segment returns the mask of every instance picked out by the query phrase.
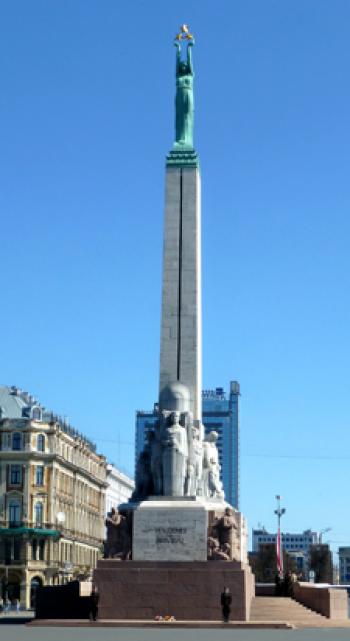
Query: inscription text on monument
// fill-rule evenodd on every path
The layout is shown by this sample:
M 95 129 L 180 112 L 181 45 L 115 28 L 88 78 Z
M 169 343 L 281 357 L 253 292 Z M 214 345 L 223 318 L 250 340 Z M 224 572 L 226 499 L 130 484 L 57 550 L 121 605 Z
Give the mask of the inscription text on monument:
M 134 512 L 133 535 L 133 560 L 156 561 L 182 561 L 207 560 L 207 534 L 208 520 L 205 508 L 201 505 L 193 506 L 168 504 L 164 505 L 166 501 L 151 507 L 148 502 L 138 507 Z

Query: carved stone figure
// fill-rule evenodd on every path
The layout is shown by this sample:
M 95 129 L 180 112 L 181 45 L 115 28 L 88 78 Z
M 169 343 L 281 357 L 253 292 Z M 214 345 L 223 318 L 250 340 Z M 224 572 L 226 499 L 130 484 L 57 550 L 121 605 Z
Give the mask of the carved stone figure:
M 131 550 L 131 542 L 128 525 L 126 517 L 120 514 L 117 509 L 113 508 L 108 514 L 105 523 L 107 530 L 107 539 L 105 543 L 104 558 L 113 558 L 123 560 L 130 558 Z
M 222 484 L 220 478 L 220 469 L 217 445 L 218 434 L 214 431 L 211 431 L 203 443 L 203 492 L 205 496 L 212 498 L 224 498 L 224 494 Z
M 187 468 L 188 450 L 187 435 L 186 430 L 179 422 L 180 416 L 180 412 L 172 412 L 168 426 L 164 426 L 162 436 L 162 442 L 163 454 L 162 458 L 163 468 L 163 493 L 167 496 L 183 496 L 184 492 L 185 480 Z
M 230 548 L 229 544 L 225 544 L 224 546 L 220 546 L 219 540 L 213 537 L 208 537 L 208 557 L 207 555 L 208 560 L 222 560 L 227 561 L 231 560 L 230 555 Z
M 236 521 L 235 521 L 233 508 L 227 507 L 225 510 L 224 515 L 220 518 L 218 520 L 216 527 L 218 532 L 220 544 L 224 544 L 227 543 L 231 544 L 231 539 L 232 531 L 237 529 Z
M 195 427 L 193 424 L 191 415 L 187 418 L 188 422 L 188 427 L 187 431 L 188 437 L 188 447 L 189 451 L 187 465 L 187 472 L 185 490 L 185 494 L 188 496 L 195 496 L 201 493 L 202 463 L 202 446 L 199 428 Z
M 238 529 L 233 509 L 228 506 L 225 511 L 223 516 L 217 520 L 215 527 L 217 532 L 220 545 L 222 550 L 224 546 L 228 546 L 230 550 L 230 555 L 232 559 L 234 556 L 237 541 Z

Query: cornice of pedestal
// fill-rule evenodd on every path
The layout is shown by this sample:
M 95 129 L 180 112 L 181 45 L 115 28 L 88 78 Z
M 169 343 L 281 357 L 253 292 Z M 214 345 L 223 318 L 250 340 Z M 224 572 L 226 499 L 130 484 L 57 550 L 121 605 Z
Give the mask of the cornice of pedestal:
M 199 168 L 199 158 L 197 153 L 194 148 L 175 146 L 168 154 L 166 158 L 166 167 L 188 167 Z

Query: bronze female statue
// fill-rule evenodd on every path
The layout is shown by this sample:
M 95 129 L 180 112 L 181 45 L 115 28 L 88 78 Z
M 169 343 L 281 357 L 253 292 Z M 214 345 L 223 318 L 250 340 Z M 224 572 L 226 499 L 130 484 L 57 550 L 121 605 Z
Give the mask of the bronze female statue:
M 193 90 L 193 80 L 194 76 L 192 60 L 192 48 L 195 40 L 191 39 L 187 45 L 187 61 L 181 61 L 181 46 L 179 41 L 175 40 L 175 47 L 177 48 L 176 57 L 176 88 L 175 109 L 176 113 L 175 126 L 175 148 L 180 147 L 193 148 L 194 103 Z

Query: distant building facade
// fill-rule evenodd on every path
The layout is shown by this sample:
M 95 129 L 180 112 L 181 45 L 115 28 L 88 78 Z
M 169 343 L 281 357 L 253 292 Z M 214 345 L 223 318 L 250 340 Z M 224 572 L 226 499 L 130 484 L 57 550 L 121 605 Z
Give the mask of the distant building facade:
M 339 584 L 345 584 L 350 585 L 350 547 L 349 546 L 345 547 L 339 547 L 338 551 L 339 557 Z
M 328 544 L 317 543 L 317 544 L 310 546 L 309 555 L 309 570 L 313 571 L 315 583 L 327 583 L 332 584 L 334 575 L 333 570 L 333 564 L 332 553 Z
M 294 559 L 297 571 L 302 573 L 304 578 L 308 580 L 308 574 L 310 567 L 310 558 L 311 550 L 318 542 L 318 535 L 316 531 L 306 530 L 301 533 L 281 533 L 282 544 L 282 548 L 290 557 Z M 253 529 L 252 534 L 252 548 L 253 554 L 260 552 L 263 546 L 276 545 L 276 533 L 270 533 L 264 528 L 260 529 Z
M 120 504 L 128 501 L 135 487 L 134 480 L 119 470 L 112 464 L 108 462 L 107 467 L 107 480 L 106 497 L 105 510 L 106 514 L 110 511 L 112 507 L 117 508 Z
M 106 458 L 96 453 L 94 444 L 59 418 L 48 412 L 30 396 L 17 388 L 0 386 L 0 593 L 3 598 L 19 599 L 22 607 L 28 608 L 34 604 L 36 586 L 59 584 L 74 578 L 85 578 L 91 574 L 101 550 L 104 534 L 105 493 L 106 489 Z
M 282 545 L 283 547 L 288 553 L 293 552 L 303 552 L 308 553 L 311 545 L 316 545 L 318 542 L 318 535 L 316 531 L 306 530 L 301 533 L 281 533 Z M 261 545 L 271 543 L 276 544 L 276 533 L 270 533 L 264 528 L 260 529 L 253 529 L 252 534 L 252 548 L 253 552 L 257 552 Z
M 225 392 L 223 388 L 217 388 L 213 390 L 203 390 L 202 395 L 202 420 L 206 435 L 211 431 L 215 430 L 218 434 L 218 448 L 222 479 L 226 500 L 238 510 L 239 504 L 239 405 L 240 387 L 238 381 L 231 381 L 229 393 Z M 155 403 L 153 411 L 144 411 L 140 410 L 136 412 L 135 441 L 135 466 L 139 455 L 144 446 L 147 432 L 153 429 L 156 423 L 158 407 Z

